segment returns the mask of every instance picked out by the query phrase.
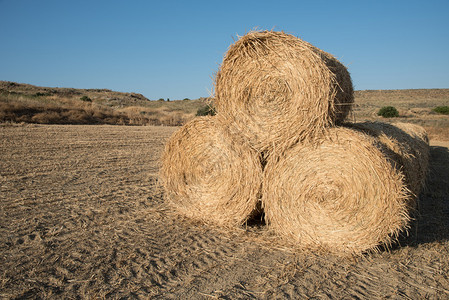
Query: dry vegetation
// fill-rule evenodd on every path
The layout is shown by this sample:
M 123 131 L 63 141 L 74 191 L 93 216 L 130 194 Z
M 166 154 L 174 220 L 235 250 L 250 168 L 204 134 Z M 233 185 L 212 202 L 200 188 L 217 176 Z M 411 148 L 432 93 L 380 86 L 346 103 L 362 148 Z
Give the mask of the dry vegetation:
M 423 126 L 428 131 L 430 138 L 436 138 L 445 140 L 449 140 L 449 116 L 433 112 L 433 108 L 440 106 L 447 106 L 449 103 L 449 89 L 417 89 L 415 90 L 377 90 L 355 91 L 355 103 L 351 120 L 361 121 L 368 120 L 372 121 L 375 120 L 385 122 L 404 122 L 417 124 Z M 377 115 L 377 111 L 384 106 L 394 106 L 399 112 L 399 118 L 394 118 L 386 119 Z
M 140 94 L 116 92 L 102 89 L 79 90 L 81 89 L 40 87 L 12 82 L 0 81 L 0 122 L 54 124 L 112 124 L 135 125 L 181 125 L 193 118 L 198 109 L 205 106 L 209 99 L 162 101 L 154 100 L 150 101 Z M 416 90 L 380 90 L 354 91 L 355 103 L 350 119 L 355 121 L 376 120 L 391 122 L 396 121 L 414 123 L 424 126 L 428 131 L 431 137 L 437 137 L 449 139 L 449 117 L 432 111 L 434 107 L 449 105 L 449 89 L 418 89 Z M 400 113 L 400 118 L 387 119 L 377 116 L 377 112 L 381 107 L 390 105 L 396 107 Z M 93 102 L 81 101 L 82 96 L 88 96 Z
M 219 123 L 216 117 L 199 117 L 186 124 L 171 137 L 167 143 L 161 162 L 161 178 L 164 184 L 167 199 L 177 211 L 186 216 L 206 223 L 217 224 L 224 227 L 237 227 L 246 222 L 257 206 L 260 189 L 262 182 L 262 167 L 260 163 L 260 154 L 240 143 L 234 142 L 231 133 Z
M 285 148 L 299 141 L 315 136 L 322 135 L 325 128 L 345 119 L 354 100 L 352 82 L 346 67 L 331 55 L 292 35 L 281 32 L 267 31 L 255 31 L 247 34 L 231 45 L 224 58 L 216 77 L 215 92 L 215 106 L 218 114 L 228 121 L 226 126 L 232 128 L 234 134 L 242 136 L 242 139 L 255 149 L 262 152 L 274 148 Z
M 302 248 L 325 250 L 343 255 L 357 255 L 384 245 L 391 246 L 399 234 L 408 228 L 415 195 L 420 194 L 427 171 L 429 148 L 427 135 L 421 126 L 413 125 L 394 126 L 382 123 L 364 123 L 362 132 L 348 124 L 346 128 L 337 126 L 343 123 L 351 108 L 353 100 L 353 87 L 348 71 L 337 59 L 300 39 L 282 32 L 256 31 L 247 34 L 231 45 L 217 74 L 215 89 L 215 106 L 217 113 L 215 117 L 184 125 L 169 141 L 162 163 L 164 184 L 168 198 L 176 200 L 175 208 L 183 215 L 216 224 L 243 225 L 254 211 L 258 211 L 257 202 L 263 208 L 267 227 L 278 235 Z M 245 147 L 252 157 L 260 155 L 261 159 L 246 160 L 241 167 Z M 249 180 L 261 173 L 265 174 L 263 180 Z M 242 186 L 249 190 L 240 194 Z M 201 160 L 201 153 L 207 160 Z
M 164 101 L 150 101 L 141 94 L 131 93 L 122 93 L 104 89 L 89 89 L 55 88 L 41 87 L 11 82 L 0 81 L 0 122 L 51 124 L 100 124 L 123 125 L 155 125 L 178 126 L 193 118 L 198 109 L 206 105 L 207 99 Z
M 432 113 L 432 108 L 449 103 L 449 90 L 355 91 L 355 109 L 350 118 L 357 121 L 372 120 L 410 122 L 425 126 L 430 134 L 430 170 L 427 177 L 427 188 L 421 192 L 417 201 L 418 212 L 414 217 L 408 235 L 401 236 L 393 247 L 352 259 L 338 257 L 332 254 L 288 249 L 257 219 L 244 228 L 226 231 L 185 219 L 171 212 L 158 180 L 159 162 L 165 143 L 177 128 L 158 126 L 126 126 L 42 125 L 25 123 L 102 124 L 150 125 L 153 117 L 158 120 L 155 124 L 175 125 L 185 123 L 204 104 L 203 100 L 167 101 L 149 101 L 136 94 L 126 94 L 103 90 L 50 89 L 2 82 L 0 94 L 1 115 L 0 138 L 0 297 L 7 299 L 47 298 L 90 299 L 100 298 L 209 299 L 275 299 L 334 298 L 375 299 L 379 298 L 430 299 L 445 299 L 449 296 L 449 117 Z M 377 116 L 377 110 L 386 105 L 396 106 L 401 117 L 388 120 Z M 170 119 L 172 112 L 183 116 Z M 213 152 L 203 160 L 216 158 Z M 80 100 L 84 96 L 90 97 L 91 102 Z M 161 122 L 163 116 L 171 120 Z
M 423 128 L 415 125 L 402 123 L 400 128 L 383 123 L 358 123 L 357 127 L 363 128 L 363 132 L 352 125 L 348 128 L 338 127 L 329 129 L 327 136 L 318 141 L 309 141 L 297 144 L 283 153 L 269 158 L 264 171 L 264 187 L 262 195 L 267 222 L 275 232 L 284 237 L 286 243 L 322 250 L 343 255 L 361 253 L 378 248 L 382 244 L 390 245 L 394 243 L 397 236 L 408 227 L 411 212 L 415 206 L 414 192 L 418 193 L 422 188 L 427 171 L 429 149 Z M 410 136 L 421 128 L 423 138 Z

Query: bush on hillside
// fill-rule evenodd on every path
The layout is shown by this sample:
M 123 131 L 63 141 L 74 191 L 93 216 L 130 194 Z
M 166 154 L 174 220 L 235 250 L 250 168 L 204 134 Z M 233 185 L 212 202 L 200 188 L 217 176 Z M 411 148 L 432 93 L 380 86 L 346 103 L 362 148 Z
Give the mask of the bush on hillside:
M 89 97 L 85 95 L 81 97 L 80 100 L 87 102 L 92 102 L 91 98 L 89 98 Z
M 33 95 L 31 96 L 36 97 L 41 97 L 48 96 L 52 95 L 50 93 L 38 92 Z
M 434 112 L 441 114 L 449 115 L 449 106 L 438 106 L 433 109 Z
M 205 116 L 209 115 L 214 116 L 216 113 L 215 109 L 209 105 L 205 105 L 207 106 L 202 107 L 197 110 L 196 116 Z
M 378 111 L 378 115 L 383 117 L 386 118 L 399 117 L 399 113 L 395 107 L 391 106 L 384 106 Z

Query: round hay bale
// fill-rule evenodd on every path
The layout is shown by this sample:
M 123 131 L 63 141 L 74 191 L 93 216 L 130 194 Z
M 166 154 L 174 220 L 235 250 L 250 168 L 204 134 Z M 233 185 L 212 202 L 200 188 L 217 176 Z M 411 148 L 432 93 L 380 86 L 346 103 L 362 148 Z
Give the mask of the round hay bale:
M 283 145 L 289 146 L 306 137 L 324 131 L 326 127 L 340 122 L 346 118 L 353 102 L 353 88 L 350 76 L 346 68 L 333 56 L 292 35 L 281 32 L 266 31 L 250 32 L 231 45 L 225 56 L 215 79 L 215 97 L 214 104 L 218 114 L 222 115 L 233 132 L 240 135 L 255 149 L 262 151 Z
M 262 176 L 262 169 L 259 154 L 248 147 L 235 142 L 225 128 L 221 127 L 213 117 L 199 117 L 187 123 L 171 136 L 166 145 L 162 158 L 160 177 L 164 186 L 168 202 L 175 208 L 177 212 L 190 218 L 204 222 L 227 227 L 242 225 L 256 209 L 259 202 Z
M 342 255 L 358 254 L 383 244 L 389 245 L 395 240 L 400 232 L 408 227 L 412 207 L 411 200 L 412 196 L 404 182 L 404 177 L 386 155 L 387 149 L 373 137 L 352 129 L 337 127 L 329 129 L 327 136 L 320 141 L 298 143 L 280 155 L 269 157 L 266 165 L 262 195 L 262 201 L 268 226 L 278 235 L 303 248 L 320 249 Z
M 405 182 L 414 195 L 417 197 L 424 186 L 427 173 L 430 150 L 428 136 L 424 128 L 418 125 L 407 123 L 396 123 L 392 124 L 377 122 L 364 122 L 350 125 L 354 128 L 362 130 L 368 134 L 373 136 L 388 149 L 390 150 L 389 156 L 392 157 L 405 176 Z

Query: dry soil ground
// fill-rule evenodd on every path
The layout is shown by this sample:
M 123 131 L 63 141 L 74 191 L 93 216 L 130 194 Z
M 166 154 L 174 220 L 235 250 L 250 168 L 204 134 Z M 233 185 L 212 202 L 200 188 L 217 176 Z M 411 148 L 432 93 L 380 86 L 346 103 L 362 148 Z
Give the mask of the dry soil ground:
M 400 244 L 392 249 L 366 255 L 358 259 L 338 258 L 330 255 L 287 250 L 269 236 L 262 225 L 254 225 L 238 231 L 228 233 L 183 219 L 172 214 L 165 206 L 162 193 L 157 182 L 158 160 L 166 139 L 176 128 L 156 127 L 26 125 L 9 125 L 0 128 L 0 298 L 62 298 L 66 299 L 103 298 L 207 299 L 312 298 L 349 298 L 449 299 L 449 154 L 447 141 L 432 141 L 428 188 L 420 197 L 420 213 L 408 237 L 403 237 Z

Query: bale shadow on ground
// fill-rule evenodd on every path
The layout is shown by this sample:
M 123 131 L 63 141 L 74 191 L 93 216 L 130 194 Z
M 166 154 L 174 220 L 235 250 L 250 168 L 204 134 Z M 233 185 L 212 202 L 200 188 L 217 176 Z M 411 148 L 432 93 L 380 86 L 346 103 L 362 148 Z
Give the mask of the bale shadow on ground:
M 418 208 L 413 220 L 411 227 L 407 236 L 402 236 L 399 241 L 399 245 L 404 246 L 416 246 L 429 243 L 438 242 L 444 242 L 449 240 L 449 151 L 447 147 L 434 146 L 430 146 L 429 170 L 425 189 L 421 193 L 418 202 Z

